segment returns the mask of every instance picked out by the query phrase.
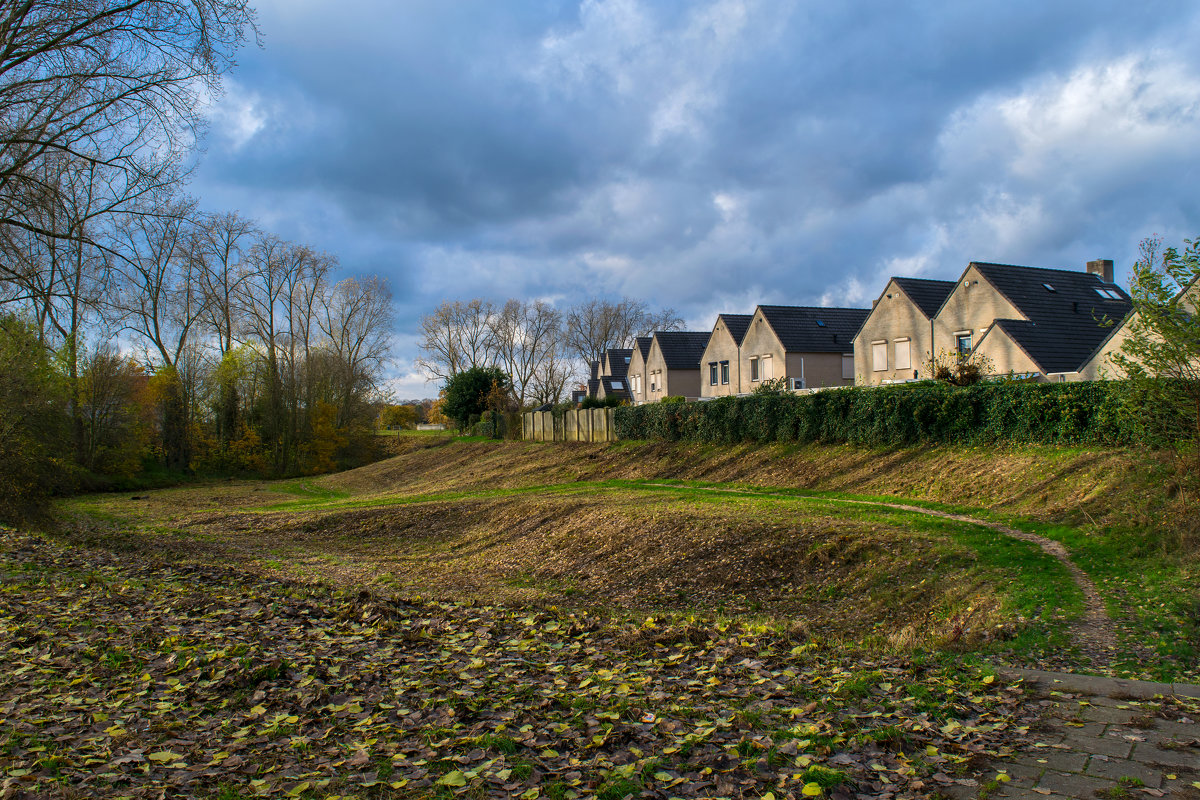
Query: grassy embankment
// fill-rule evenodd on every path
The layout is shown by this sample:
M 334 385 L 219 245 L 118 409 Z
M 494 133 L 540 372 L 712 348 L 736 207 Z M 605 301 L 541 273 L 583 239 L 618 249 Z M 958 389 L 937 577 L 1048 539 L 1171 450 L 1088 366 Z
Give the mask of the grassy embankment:
M 845 499 L 901 500 L 1000 521 L 1061 541 L 1100 588 L 1120 629 L 1119 674 L 1195 679 L 1200 621 L 1195 550 L 1196 504 L 1170 459 L 1139 452 L 1029 447 L 1004 451 L 948 448 L 883 452 L 845 447 L 708 447 L 627 442 L 610 445 L 555 445 L 466 441 L 424 434 L 406 439 L 408 449 L 396 458 L 351 472 L 311 480 L 188 487 L 140 496 L 90 496 L 65 504 L 81 522 L 72 537 L 114 546 L 232 562 L 273 574 L 434 598 L 604 609 L 609 615 L 745 619 L 796 631 L 822 642 L 898 650 L 970 651 L 1017 663 L 1086 667 L 1072 652 L 1068 624 L 1081 610 L 1081 596 L 1062 566 L 1032 545 L 1011 540 L 989 529 L 899 511 L 846 504 Z

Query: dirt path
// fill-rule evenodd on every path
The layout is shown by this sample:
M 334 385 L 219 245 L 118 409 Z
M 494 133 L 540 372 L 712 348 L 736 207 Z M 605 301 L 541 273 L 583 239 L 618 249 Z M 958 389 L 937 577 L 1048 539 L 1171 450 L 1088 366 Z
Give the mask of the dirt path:
M 1085 612 L 1073 627 L 1073 633 L 1083 655 L 1089 659 L 1095 669 L 1109 666 L 1116 651 L 1116 638 L 1115 627 L 1107 612 L 1103 601 L 1094 583 L 1087 574 L 1072 561 L 1064 545 L 1046 537 L 1013 528 L 997 522 L 911 505 L 881 501 L 859 500 L 765 492 L 743 489 L 730 489 L 714 487 L 685 487 L 720 493 L 740 494 L 802 500 L 813 500 L 900 510 L 989 528 L 1011 538 L 1036 544 L 1044 552 L 1062 563 L 1085 596 Z M 643 485 L 670 488 L 679 488 L 678 484 L 648 483 Z

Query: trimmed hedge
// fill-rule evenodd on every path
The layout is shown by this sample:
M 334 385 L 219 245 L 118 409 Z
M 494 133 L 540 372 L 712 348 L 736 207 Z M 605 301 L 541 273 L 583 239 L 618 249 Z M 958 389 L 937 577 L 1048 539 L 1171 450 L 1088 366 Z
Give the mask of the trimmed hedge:
M 928 381 L 890 386 L 837 389 L 802 395 L 758 395 L 722 398 L 683 405 L 658 403 L 617 408 L 615 423 L 618 438 L 722 443 L 813 442 L 867 445 L 982 444 L 1003 442 L 1171 445 L 1170 432 L 1182 429 L 1173 412 L 1150 413 L 1146 386 L 1120 380 L 1056 384 L 1021 382 L 989 382 L 963 387 Z

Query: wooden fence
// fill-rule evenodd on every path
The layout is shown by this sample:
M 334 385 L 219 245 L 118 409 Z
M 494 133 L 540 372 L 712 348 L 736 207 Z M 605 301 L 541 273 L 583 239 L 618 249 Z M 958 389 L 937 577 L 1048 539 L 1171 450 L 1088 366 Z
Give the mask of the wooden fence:
M 600 442 L 615 441 L 615 408 L 592 408 L 566 411 L 561 417 L 555 418 L 552 412 L 528 412 L 523 415 L 523 439 L 533 441 L 567 441 Z

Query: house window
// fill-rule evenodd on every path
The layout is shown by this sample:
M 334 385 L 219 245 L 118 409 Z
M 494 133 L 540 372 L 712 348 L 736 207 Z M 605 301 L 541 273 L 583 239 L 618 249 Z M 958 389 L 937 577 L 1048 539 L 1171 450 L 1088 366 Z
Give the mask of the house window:
M 761 364 L 760 369 L 762 380 L 769 380 L 773 379 L 773 365 L 772 356 L 766 355 L 761 358 Z
M 895 349 L 895 370 L 908 370 L 912 368 L 911 359 L 911 341 L 907 338 L 901 338 L 894 341 Z
M 722 361 L 720 364 L 720 369 L 721 385 L 729 385 L 729 361 Z
M 612 380 L 611 383 L 612 388 L 616 390 L 622 390 L 624 387 L 622 382 L 618 380 Z
M 629 364 L 631 360 L 631 356 L 625 356 L 623 361 L 627 364 Z
M 710 385 L 718 385 L 718 362 L 709 362 L 709 373 Z
M 853 380 L 855 372 L 854 369 L 854 356 L 851 354 L 842 354 L 842 376 L 843 380 Z
M 750 381 L 759 381 L 759 360 L 756 356 L 749 359 L 750 373 Z
M 964 357 L 969 356 L 972 348 L 972 336 L 970 332 L 956 333 L 956 348 L 959 356 Z
M 887 371 L 887 341 L 872 342 L 872 367 L 873 371 Z

